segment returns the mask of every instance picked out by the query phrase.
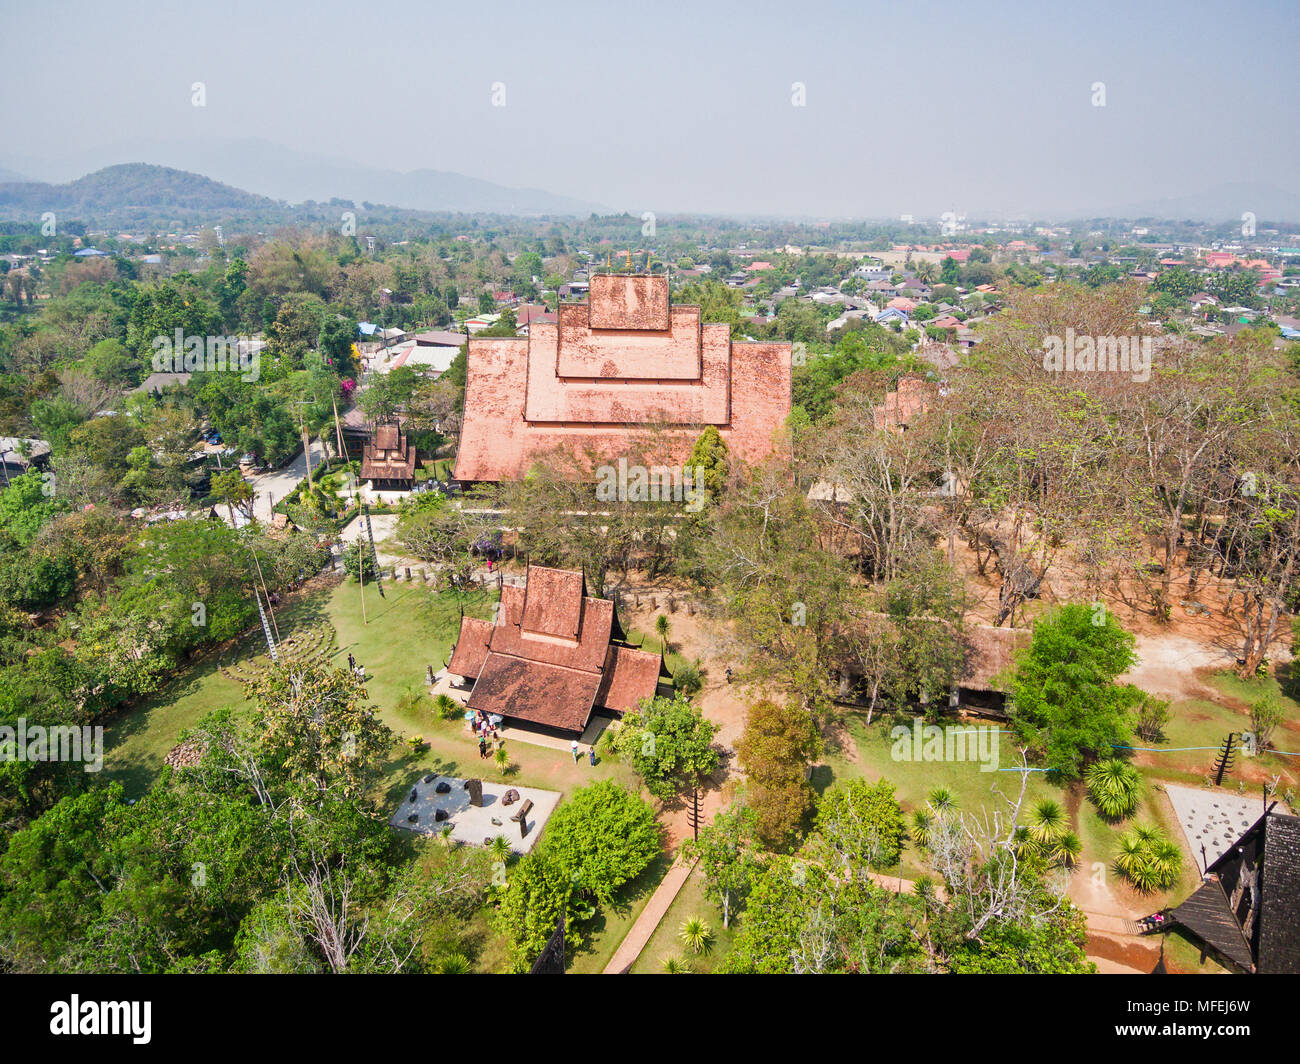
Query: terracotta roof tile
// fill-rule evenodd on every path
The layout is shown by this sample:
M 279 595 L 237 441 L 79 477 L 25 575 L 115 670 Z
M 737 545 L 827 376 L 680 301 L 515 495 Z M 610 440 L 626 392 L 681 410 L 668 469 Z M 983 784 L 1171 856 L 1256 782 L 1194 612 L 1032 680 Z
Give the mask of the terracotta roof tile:
M 601 683 L 600 675 L 523 659 L 504 654 L 490 653 L 483 667 L 468 701 L 469 708 L 502 715 L 566 731 L 580 732 L 586 727 Z
M 605 662 L 603 679 L 595 700 L 596 705 L 620 712 L 636 710 L 641 699 L 653 697 L 658 686 L 661 663 L 659 656 L 642 650 L 624 647 L 610 646 Z
M 573 640 L 577 640 L 582 620 L 585 581 L 581 572 L 529 566 L 527 575 L 525 598 L 520 627 L 526 633 L 533 633 Z
M 478 676 L 487 657 L 493 626 L 491 621 L 462 616 L 460 632 L 448 668 L 450 672 L 462 677 L 474 678 Z

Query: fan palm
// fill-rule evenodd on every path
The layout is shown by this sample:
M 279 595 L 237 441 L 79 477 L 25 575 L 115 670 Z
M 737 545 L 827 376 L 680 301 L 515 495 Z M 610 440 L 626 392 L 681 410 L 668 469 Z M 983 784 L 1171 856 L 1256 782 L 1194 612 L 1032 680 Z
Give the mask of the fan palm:
M 690 965 L 682 959 L 670 956 L 664 960 L 662 967 L 663 974 L 690 974 L 692 970 Z
M 1046 846 L 1054 845 L 1060 837 L 1068 831 L 1068 821 L 1064 810 L 1060 804 L 1052 799 L 1044 799 L 1036 804 L 1033 811 L 1033 823 L 1030 829 L 1030 833 L 1034 840 Z
M 450 696 L 444 693 L 438 695 L 434 701 L 435 710 L 442 719 L 453 719 L 461 714 L 463 708 Z
M 707 923 L 696 917 L 692 917 L 683 922 L 680 929 L 679 936 L 687 947 L 696 955 L 710 953 L 712 947 L 713 933 Z
M 1102 817 L 1108 820 L 1119 820 L 1130 816 L 1136 808 L 1141 794 L 1141 776 L 1133 766 L 1118 758 L 1108 758 L 1094 763 L 1085 771 L 1085 779 L 1090 796 Z
M 1172 886 L 1180 874 L 1182 865 L 1182 853 L 1176 843 L 1166 838 L 1150 847 L 1149 864 L 1157 889 L 1163 890 Z
M 932 814 L 924 810 L 915 810 L 912 815 L 912 825 L 911 834 L 918 847 L 925 848 L 929 845 L 934 818 Z
M 1024 859 L 1037 852 L 1038 847 L 1033 838 L 1028 827 L 1021 825 L 1016 827 L 1011 840 L 1011 847 L 1018 858 Z
M 929 792 L 928 799 L 930 805 L 937 813 L 947 813 L 956 807 L 956 798 L 952 791 L 944 787 L 936 787 Z
M 654 623 L 655 630 L 661 641 L 666 652 L 671 650 L 669 639 L 671 628 L 671 623 L 666 615 L 659 614 Z
M 1066 868 L 1073 868 L 1077 862 L 1082 850 L 1082 845 L 1078 836 L 1073 831 L 1066 831 L 1059 836 L 1051 846 L 1048 855 L 1051 861 Z
M 498 770 L 504 775 L 509 768 L 511 763 L 509 754 L 504 745 L 501 745 L 492 756 Z
M 1152 825 L 1139 825 L 1124 833 L 1119 839 L 1119 852 L 1115 859 L 1116 868 L 1142 893 L 1170 888 L 1181 873 L 1182 854 L 1177 844 L 1170 840 L 1163 830 Z

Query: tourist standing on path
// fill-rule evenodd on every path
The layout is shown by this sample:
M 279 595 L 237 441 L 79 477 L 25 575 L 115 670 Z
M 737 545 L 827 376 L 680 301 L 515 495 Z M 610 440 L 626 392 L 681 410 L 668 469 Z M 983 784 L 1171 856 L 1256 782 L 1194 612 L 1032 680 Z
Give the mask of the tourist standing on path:
M 596 756 L 594 746 L 593 744 L 589 749 L 589 762 L 592 767 L 596 767 Z
M 579 745 L 577 740 L 573 739 L 571 742 L 571 753 L 575 764 L 579 763 Z

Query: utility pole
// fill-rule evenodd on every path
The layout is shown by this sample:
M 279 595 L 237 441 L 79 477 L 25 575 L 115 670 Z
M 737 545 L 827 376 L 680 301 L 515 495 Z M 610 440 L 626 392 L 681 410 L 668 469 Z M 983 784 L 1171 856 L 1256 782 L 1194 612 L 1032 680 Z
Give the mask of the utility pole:
M 302 416 L 301 407 L 307 405 L 307 400 L 298 400 L 292 404 L 300 409 L 300 427 L 304 448 L 304 456 L 306 467 L 306 474 L 309 490 L 314 490 L 314 486 L 310 455 L 310 440 L 305 421 Z

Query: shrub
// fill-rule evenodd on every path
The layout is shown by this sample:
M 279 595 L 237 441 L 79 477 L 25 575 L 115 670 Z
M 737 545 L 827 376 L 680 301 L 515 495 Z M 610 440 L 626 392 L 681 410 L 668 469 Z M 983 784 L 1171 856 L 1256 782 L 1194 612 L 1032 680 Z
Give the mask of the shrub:
M 1090 797 L 1102 818 L 1112 821 L 1125 819 L 1135 811 L 1142 792 L 1142 779 L 1136 768 L 1119 758 L 1108 758 L 1096 762 L 1089 766 L 1085 773 L 1085 779 Z
M 1137 734 L 1144 742 L 1157 743 L 1165 742 L 1164 728 L 1172 717 L 1168 707 L 1168 702 L 1147 694 L 1137 708 L 1137 718 L 1135 728 Z
M 1182 854 L 1177 845 L 1158 827 L 1147 825 L 1134 827 L 1121 836 L 1119 842 L 1120 850 L 1115 860 L 1116 869 L 1142 893 L 1166 889 L 1173 885 L 1181 872 Z

